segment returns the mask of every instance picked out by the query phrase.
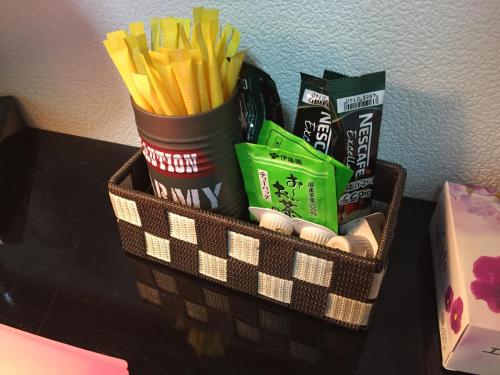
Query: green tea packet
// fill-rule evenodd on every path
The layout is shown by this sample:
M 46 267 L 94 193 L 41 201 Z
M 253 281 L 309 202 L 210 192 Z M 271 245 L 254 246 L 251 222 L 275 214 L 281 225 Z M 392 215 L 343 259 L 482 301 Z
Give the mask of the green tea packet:
M 336 188 L 332 181 L 335 177 L 335 168 L 333 164 L 311 157 L 281 148 L 274 148 L 263 145 L 240 143 L 235 146 L 236 151 L 243 177 L 244 183 L 250 206 L 274 209 L 293 218 L 300 218 L 326 227 L 338 234 L 338 226 L 336 192 Z
M 335 180 L 337 199 L 342 195 L 352 176 L 353 172 L 350 168 L 336 160 L 330 156 L 317 150 L 303 139 L 294 135 L 270 121 L 265 121 L 258 138 L 258 144 L 266 145 L 270 147 L 288 151 L 296 155 L 300 155 L 327 162 L 335 167 L 335 176 L 331 181 Z

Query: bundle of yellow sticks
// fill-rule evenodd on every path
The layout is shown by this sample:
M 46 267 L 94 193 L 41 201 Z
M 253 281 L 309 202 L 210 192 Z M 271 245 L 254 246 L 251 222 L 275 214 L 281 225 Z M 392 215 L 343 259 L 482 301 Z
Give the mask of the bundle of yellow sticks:
M 173 116 L 195 115 L 218 107 L 234 94 L 244 57 L 246 51 L 238 51 L 240 36 L 238 29 L 228 23 L 219 31 L 219 10 L 198 7 L 193 9 L 193 24 L 189 18 L 155 18 L 151 20 L 151 49 L 149 49 L 143 21 L 129 24 L 129 32 L 120 30 L 109 33 L 103 43 L 135 103 L 144 110 L 160 115 Z

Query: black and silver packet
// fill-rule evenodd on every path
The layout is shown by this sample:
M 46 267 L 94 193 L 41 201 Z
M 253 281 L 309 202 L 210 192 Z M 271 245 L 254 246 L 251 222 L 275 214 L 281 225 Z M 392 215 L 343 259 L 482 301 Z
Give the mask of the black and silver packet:
M 328 70 L 324 70 L 323 79 L 328 80 L 335 80 L 345 78 L 351 77 L 350 76 L 334 71 Z
M 293 133 L 310 144 L 316 149 L 331 156 L 338 137 L 337 131 L 332 127 L 330 102 L 328 94 L 327 80 L 307 74 L 301 72 L 301 84 L 298 101 L 297 110 Z
M 275 84 L 270 75 L 253 65 L 248 63 L 244 62 L 240 74 L 240 101 L 245 121 L 244 130 L 244 138 L 247 142 L 256 143 L 264 120 L 270 120 L 283 127 L 284 122 L 280 98 Z
M 327 85 L 332 113 L 332 122 L 336 128 L 341 129 L 342 135 L 339 139 L 333 153 L 333 157 L 351 168 L 354 172 L 354 176 L 339 201 L 340 222 L 345 222 L 367 213 L 372 198 L 379 137 L 385 88 L 385 72 L 379 72 L 356 77 L 334 78 L 331 73 L 338 74 L 334 72 L 325 73 L 325 77 L 333 78 L 327 81 Z

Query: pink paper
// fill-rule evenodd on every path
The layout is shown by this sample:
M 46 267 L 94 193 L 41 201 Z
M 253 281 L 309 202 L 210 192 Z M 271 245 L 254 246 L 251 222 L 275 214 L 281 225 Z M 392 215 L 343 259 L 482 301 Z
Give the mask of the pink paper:
M 64 374 L 81 375 L 120 375 L 129 374 L 127 369 L 128 365 L 124 360 L 100 354 L 48 339 L 0 324 L 0 374 L 33 375 L 33 374 L 42 375 Z

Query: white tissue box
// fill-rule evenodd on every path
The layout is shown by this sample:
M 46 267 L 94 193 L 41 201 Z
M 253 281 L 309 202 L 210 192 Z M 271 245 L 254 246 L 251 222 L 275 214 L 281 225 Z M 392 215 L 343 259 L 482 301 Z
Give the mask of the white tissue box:
M 468 186 L 446 182 L 430 225 L 430 234 L 434 266 L 438 317 L 441 341 L 442 363 L 445 368 L 480 374 L 500 374 L 500 193 L 495 189 L 478 186 Z

